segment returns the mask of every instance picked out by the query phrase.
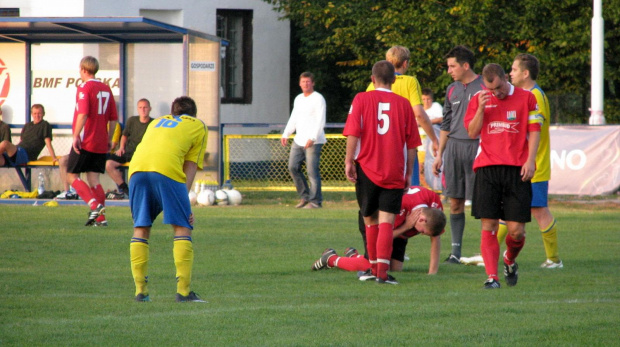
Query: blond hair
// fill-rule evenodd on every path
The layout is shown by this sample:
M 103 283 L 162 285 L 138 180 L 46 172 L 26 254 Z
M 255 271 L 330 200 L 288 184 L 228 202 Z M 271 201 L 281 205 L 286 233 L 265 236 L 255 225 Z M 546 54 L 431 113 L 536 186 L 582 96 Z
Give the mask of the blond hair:
M 386 60 L 393 64 L 396 69 L 400 69 L 403 65 L 405 61 L 409 61 L 410 57 L 410 51 L 406 47 L 397 45 L 390 48 L 386 53 Z
M 98 72 L 99 68 L 99 64 L 97 59 L 91 56 L 85 56 L 80 62 L 80 68 L 92 75 L 94 75 Z

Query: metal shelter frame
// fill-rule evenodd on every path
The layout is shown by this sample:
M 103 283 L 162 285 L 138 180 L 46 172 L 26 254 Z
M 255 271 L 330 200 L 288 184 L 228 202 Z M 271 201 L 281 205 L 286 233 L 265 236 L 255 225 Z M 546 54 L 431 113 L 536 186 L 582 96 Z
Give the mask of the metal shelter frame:
M 192 92 L 191 85 L 194 81 L 190 76 L 190 45 L 193 40 L 200 39 L 216 43 L 221 47 L 227 45 L 226 41 L 216 36 L 142 17 L 0 17 L 0 43 L 19 43 L 25 45 L 25 109 L 29 111 L 32 100 L 32 45 L 39 44 L 84 44 L 113 43 L 119 45 L 119 92 L 117 104 L 119 108 L 119 122 L 124 123 L 128 117 L 126 109 L 128 97 L 128 74 L 127 70 L 128 52 L 128 45 L 133 44 L 147 43 L 154 44 L 182 44 L 183 50 L 182 84 L 183 94 L 188 96 Z M 215 117 L 219 123 L 219 94 L 216 94 L 217 100 L 212 100 L 216 108 Z M 208 126 L 209 131 L 219 132 L 219 124 L 217 126 Z M 28 111 L 25 116 L 25 123 L 32 121 Z M 216 148 L 217 153 L 221 153 L 221 148 Z M 218 90 L 219 92 L 219 77 L 217 77 Z M 67 126 L 55 126 L 55 128 L 62 128 Z M 221 165 L 220 159 L 217 165 Z
M 120 48 L 119 70 L 121 85 L 120 83 L 119 107 L 122 121 L 126 120 L 125 109 L 126 82 L 127 78 L 126 63 L 127 45 L 134 43 L 183 43 L 183 60 L 188 60 L 189 37 L 194 36 L 221 43 L 222 41 L 219 37 L 153 20 L 145 17 L 2 17 L 0 21 L 0 43 L 24 43 L 26 47 L 26 91 L 25 109 L 29 109 L 31 104 L 32 81 L 31 70 L 31 45 L 43 43 L 118 43 Z M 188 93 L 188 66 L 183 67 L 183 82 L 184 94 Z M 30 121 L 30 115 L 26 114 L 26 122 Z

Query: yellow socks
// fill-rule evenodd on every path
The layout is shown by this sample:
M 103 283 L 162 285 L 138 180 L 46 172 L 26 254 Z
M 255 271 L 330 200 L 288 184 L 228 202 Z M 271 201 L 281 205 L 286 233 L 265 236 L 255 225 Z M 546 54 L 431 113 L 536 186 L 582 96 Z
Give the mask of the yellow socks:
M 507 228 L 506 224 L 500 222 L 497 234 L 497 238 L 500 245 L 503 243 L 508 231 Z
M 556 263 L 560 261 L 558 252 L 557 233 L 556 221 L 555 218 L 545 230 L 541 230 L 541 233 L 546 254 L 546 258 Z
M 192 240 L 190 236 L 174 236 L 173 253 L 176 269 L 177 289 L 177 293 L 185 296 L 189 295 L 190 290 L 191 274 L 194 256 L 193 249 Z
M 147 295 L 148 291 L 147 287 L 148 281 L 148 277 L 147 275 L 148 271 L 149 249 L 148 240 L 140 238 L 132 237 L 130 245 L 130 252 L 131 268 L 136 288 L 135 295 L 142 294 Z
M 176 269 L 177 289 L 177 293 L 185 296 L 189 295 L 190 290 L 191 274 L 194 256 L 192 242 L 190 236 L 177 236 L 174 241 L 173 248 L 173 253 Z M 147 239 L 132 237 L 130 245 L 130 252 L 131 268 L 136 288 L 135 295 L 141 294 L 148 295 L 148 273 L 149 245 Z
M 560 261 L 559 257 L 557 237 L 557 233 L 556 220 L 554 219 L 544 230 L 540 230 L 541 232 L 543 242 L 547 259 L 548 259 L 556 263 Z M 498 240 L 500 244 L 504 241 L 507 233 L 507 229 L 506 224 L 500 223 L 497 235 Z

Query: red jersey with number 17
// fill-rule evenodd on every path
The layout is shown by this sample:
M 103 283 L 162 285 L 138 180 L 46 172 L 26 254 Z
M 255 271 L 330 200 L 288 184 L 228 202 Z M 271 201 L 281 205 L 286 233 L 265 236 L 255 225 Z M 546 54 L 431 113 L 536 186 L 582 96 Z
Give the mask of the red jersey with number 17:
M 111 90 L 109 86 L 96 79 L 91 79 L 78 86 L 76 96 L 76 105 L 72 128 L 75 133 L 75 127 L 78 114 L 87 114 L 87 119 L 81 134 L 82 142 L 82 148 L 87 151 L 94 153 L 108 153 L 108 121 L 118 121 L 118 116 L 115 101 Z
M 355 159 L 369 179 L 378 186 L 389 189 L 406 188 L 405 176 L 406 150 L 420 146 L 421 142 L 412 108 L 408 100 L 386 89 L 379 89 L 372 91 L 358 93 L 354 99 L 343 132 L 343 136 L 354 136 L 359 139 Z

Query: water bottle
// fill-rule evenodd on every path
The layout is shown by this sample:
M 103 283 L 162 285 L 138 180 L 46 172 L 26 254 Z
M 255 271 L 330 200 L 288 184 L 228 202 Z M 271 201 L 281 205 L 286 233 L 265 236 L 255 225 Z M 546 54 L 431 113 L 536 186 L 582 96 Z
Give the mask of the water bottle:
M 40 195 L 44 193 L 45 191 L 45 179 L 43 173 L 44 172 L 39 172 L 38 179 L 38 194 Z
M 233 184 L 232 186 L 231 180 L 226 180 L 222 187 L 222 189 L 227 190 L 232 190 L 233 188 Z

